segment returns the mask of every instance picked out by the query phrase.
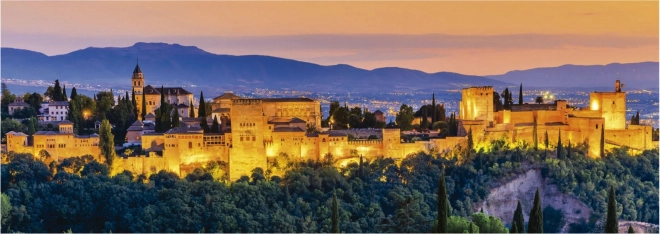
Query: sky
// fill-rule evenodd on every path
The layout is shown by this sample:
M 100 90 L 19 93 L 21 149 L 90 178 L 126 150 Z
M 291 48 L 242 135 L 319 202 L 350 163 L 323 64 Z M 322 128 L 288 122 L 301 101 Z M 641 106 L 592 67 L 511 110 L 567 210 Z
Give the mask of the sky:
M 432 72 L 448 71 L 476 75 L 495 75 L 514 70 L 575 64 L 583 65 L 658 61 L 658 2 L 415 2 L 196 2 L 162 1 L 61 2 L 3 1 L 1 5 L 1 46 L 32 50 L 51 55 L 63 54 L 89 47 L 126 47 L 138 42 L 162 42 L 196 46 L 211 53 L 238 55 L 258 54 L 276 56 L 325 65 L 346 64 L 367 69 L 383 67 L 400 67 Z

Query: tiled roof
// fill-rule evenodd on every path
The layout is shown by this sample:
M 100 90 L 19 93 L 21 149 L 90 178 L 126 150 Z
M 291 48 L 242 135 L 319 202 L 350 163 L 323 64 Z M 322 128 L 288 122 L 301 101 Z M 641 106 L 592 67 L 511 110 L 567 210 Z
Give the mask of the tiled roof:
M 67 101 L 52 101 L 54 102 L 50 102 L 49 105 L 50 106 L 68 106 L 69 104 L 69 102 Z
M 8 134 L 16 136 L 25 136 L 27 135 L 21 132 L 17 132 L 11 131 L 6 134 Z
M 166 96 L 167 95 L 185 95 L 192 94 L 192 93 L 186 90 L 181 87 L 164 87 L 163 90 Z M 147 94 L 160 94 L 161 88 L 155 88 L 150 85 L 147 85 L 144 89 L 144 93 Z
M 189 127 L 179 127 L 173 128 L 167 131 L 166 134 L 196 134 L 203 133 L 203 129 L 202 131 L 201 127 L 191 126 L 187 126 Z
M 141 68 L 140 70 L 139 64 L 136 64 L 136 66 L 133 72 L 134 74 L 137 73 L 142 73 Z
M 145 118 L 154 117 L 155 119 L 155 115 L 152 113 L 148 113 L 145 117 Z
M 377 111 L 373 112 L 374 116 L 376 114 L 385 114 L 381 111 L 379 110 L 375 110 Z
M 301 119 L 297 118 L 293 117 L 295 118 L 276 118 L 272 119 L 269 121 L 267 122 L 275 124 L 276 123 L 305 123 L 307 122 Z
M 338 132 L 329 132 L 329 134 L 328 135 L 333 137 L 346 136 L 348 135 L 346 133 Z
M 240 97 L 232 93 L 225 93 L 217 97 L 213 98 L 214 100 L 219 99 L 217 100 L 222 99 L 240 99 Z
M 178 103 L 177 108 L 188 108 L 189 106 L 182 103 L 180 104 L 179 105 Z
M 72 125 L 74 123 L 68 120 L 64 120 L 62 121 L 61 121 L 58 123 L 59 125 L 66 124 Z
M 305 123 L 307 122 L 303 120 L 295 117 L 293 118 L 288 122 L 291 123 Z

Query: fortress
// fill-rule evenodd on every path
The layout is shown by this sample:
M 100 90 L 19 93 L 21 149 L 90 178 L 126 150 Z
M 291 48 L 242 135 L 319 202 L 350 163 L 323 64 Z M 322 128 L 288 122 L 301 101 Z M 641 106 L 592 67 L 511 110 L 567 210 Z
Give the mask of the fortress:
M 459 136 L 466 136 L 468 131 L 472 129 L 475 142 L 489 143 L 493 140 L 505 138 L 510 142 L 533 144 L 533 131 L 536 119 L 537 134 L 539 145 L 543 142 L 547 131 L 550 145 L 556 145 L 560 133 L 561 135 L 562 145 L 584 143 L 588 144 L 588 156 L 593 157 L 600 157 L 600 147 L 601 135 L 604 135 L 605 148 L 626 146 L 635 152 L 653 148 L 652 135 L 652 126 L 638 125 L 626 125 L 626 93 L 621 91 L 621 84 L 617 79 L 614 92 L 591 92 L 590 97 L 590 107 L 579 109 L 569 108 L 567 101 L 558 99 L 554 104 L 534 104 L 512 105 L 510 110 L 494 111 L 493 98 L 493 87 L 470 87 L 462 90 L 462 99 L 460 103 L 459 126 Z
M 508 110 L 495 111 L 493 103 L 493 87 L 474 87 L 463 89 L 459 115 L 459 131 L 456 137 L 437 138 L 411 143 L 402 142 L 400 129 L 382 129 L 382 138 L 374 140 L 349 140 L 347 135 L 336 131 L 322 132 L 312 132 L 307 129 L 321 129 L 320 101 L 307 98 L 277 98 L 245 99 L 228 92 L 213 99 L 211 115 L 219 120 L 223 127 L 222 133 L 204 133 L 198 124 L 185 124 L 162 133 L 155 133 L 138 120 L 128 130 L 129 140 L 141 143 L 143 153 L 137 156 L 123 157 L 123 168 L 137 174 L 149 174 L 165 169 L 184 176 L 196 167 L 201 167 L 212 160 L 224 164 L 228 178 L 232 181 L 251 174 L 255 168 L 261 168 L 265 171 L 279 158 L 287 155 L 289 160 L 324 160 L 330 157 L 339 165 L 360 161 L 359 157 L 371 158 L 383 156 L 401 159 L 412 153 L 435 149 L 441 151 L 450 150 L 459 145 L 466 147 L 468 133 L 471 129 L 476 147 L 482 147 L 492 140 L 505 139 L 509 142 L 533 144 L 533 130 L 536 126 L 539 145 L 547 131 L 552 145 L 556 144 L 559 133 L 564 143 L 587 143 L 590 157 L 600 157 L 600 141 L 603 128 L 607 147 L 626 146 L 638 151 L 653 148 L 651 140 L 651 126 L 625 125 L 626 96 L 617 81 L 614 92 L 591 92 L 589 108 L 578 110 L 568 108 L 566 100 L 559 100 L 552 104 L 532 104 L 514 105 Z M 31 137 L 21 133 L 11 132 L 7 134 L 7 151 L 32 153 L 36 155 L 44 149 L 57 160 L 86 154 L 99 155 L 98 135 L 86 136 L 77 136 L 72 133 L 72 125 L 67 121 L 60 124 L 60 132 L 39 132 Z M 137 94 L 145 93 L 147 111 L 151 112 L 159 106 L 157 94 L 159 89 L 144 87 L 144 76 L 137 65 L 132 78 L 132 85 Z M 167 99 L 172 104 L 192 105 L 192 94 L 181 88 L 169 88 Z M 184 111 L 185 107 L 177 111 Z

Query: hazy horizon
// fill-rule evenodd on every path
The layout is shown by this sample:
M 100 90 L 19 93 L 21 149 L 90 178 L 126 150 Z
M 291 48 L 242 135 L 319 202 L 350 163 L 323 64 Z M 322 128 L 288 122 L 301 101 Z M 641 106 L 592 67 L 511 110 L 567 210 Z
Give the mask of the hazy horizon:
M 474 75 L 495 75 L 517 70 L 566 65 L 602 65 L 618 63 L 658 62 L 658 2 L 377 2 L 144 2 L 2 2 L 2 47 L 25 49 L 52 55 L 64 54 L 89 47 L 126 47 L 138 42 L 159 42 L 195 46 L 210 53 L 236 55 L 268 55 L 324 65 L 346 64 L 368 70 L 384 67 L 398 67 L 419 70 L 429 73 L 444 71 Z

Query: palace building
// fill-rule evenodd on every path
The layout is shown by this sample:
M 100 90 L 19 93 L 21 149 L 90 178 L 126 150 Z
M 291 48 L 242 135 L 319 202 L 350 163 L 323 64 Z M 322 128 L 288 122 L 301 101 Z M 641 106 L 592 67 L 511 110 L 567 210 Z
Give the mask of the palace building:
M 550 144 L 555 146 L 561 133 L 562 144 L 566 145 L 569 141 L 573 144 L 585 143 L 589 146 L 588 155 L 592 157 L 600 157 L 600 147 L 601 135 L 604 135 L 605 148 L 626 146 L 635 152 L 653 148 L 652 137 L 652 126 L 638 125 L 626 125 L 626 93 L 622 92 L 620 81 L 616 80 L 614 92 L 591 92 L 590 97 L 590 107 L 579 109 L 568 108 L 567 101 L 558 99 L 554 104 L 532 104 L 514 105 L 508 110 L 493 111 L 493 87 L 470 87 L 462 90 L 462 99 L 460 103 L 459 126 L 459 136 L 466 136 L 468 131 L 472 128 L 474 140 L 489 144 L 490 141 L 504 138 L 511 142 L 525 142 L 533 145 L 533 137 L 534 121 L 536 123 L 538 142 L 543 142 L 547 131 Z
M 448 151 L 460 145 L 465 148 L 467 144 L 467 134 L 471 129 L 476 148 L 484 147 L 493 140 L 503 139 L 512 144 L 533 144 L 534 128 L 537 132 L 538 142 L 542 142 L 546 132 L 552 145 L 556 144 L 560 133 L 563 144 L 587 143 L 590 157 L 600 157 L 600 143 L 602 134 L 607 148 L 625 146 L 636 152 L 653 148 L 651 126 L 635 125 L 625 125 L 626 93 L 621 91 L 620 84 L 617 80 L 614 92 L 592 92 L 590 98 L 590 107 L 581 109 L 569 108 L 566 101 L 558 100 L 552 104 L 532 104 L 514 105 L 508 110 L 494 110 L 493 99 L 493 87 L 474 87 L 463 89 L 459 115 L 459 131 L 456 137 L 437 138 L 409 143 L 402 140 L 400 129 L 382 129 L 382 138 L 373 140 L 349 140 L 347 135 L 338 131 L 312 132 L 307 129 L 321 129 L 321 112 L 320 101 L 307 98 L 263 98 L 247 99 L 228 92 L 213 99 L 211 116 L 217 118 L 223 125 L 221 133 L 206 133 L 196 124 L 181 122 L 182 126 L 160 133 L 155 132 L 152 124 L 138 120 L 128 128 L 128 143 L 141 145 L 142 153 L 123 157 L 123 168 L 137 174 L 150 174 L 164 169 L 184 176 L 211 161 L 216 161 L 225 165 L 228 178 L 232 181 L 251 174 L 255 168 L 262 168 L 265 172 L 277 160 L 286 154 L 288 160 L 324 160 L 331 156 L 336 164 L 341 165 L 359 161 L 359 158 L 389 157 L 399 160 L 412 153 L 431 150 Z M 90 154 L 95 156 L 100 155 L 98 135 L 84 136 L 74 136 L 71 122 L 63 121 L 59 123 L 59 132 L 38 132 L 31 137 L 21 133 L 11 132 L 7 133 L 7 151 L 37 154 L 45 149 L 54 159 L 61 160 L 65 158 Z M 160 104 L 160 89 L 144 86 L 144 78 L 140 67 L 136 65 L 132 79 L 132 86 L 138 99 L 145 95 L 149 116 Z M 186 106 L 192 105 L 193 95 L 182 88 L 165 88 L 167 103 Z M 140 109 L 141 98 L 137 102 Z M 183 118 L 188 114 L 180 114 Z

